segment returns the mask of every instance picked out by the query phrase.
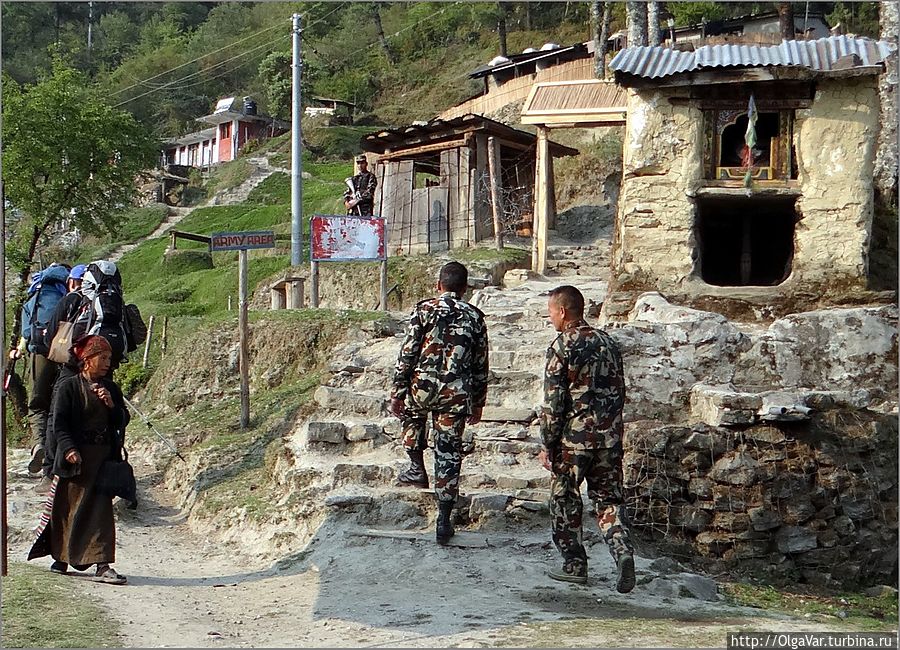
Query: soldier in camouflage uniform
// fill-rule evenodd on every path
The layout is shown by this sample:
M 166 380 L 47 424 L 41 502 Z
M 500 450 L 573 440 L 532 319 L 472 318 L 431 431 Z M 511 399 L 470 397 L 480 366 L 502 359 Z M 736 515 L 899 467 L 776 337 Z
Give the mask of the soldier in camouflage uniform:
M 451 521 L 452 508 L 458 495 L 462 457 L 473 451 L 473 438 L 465 430 L 466 423 L 475 424 L 480 420 L 486 397 L 488 374 L 488 343 L 484 316 L 481 311 L 460 299 L 467 286 L 467 270 L 462 264 L 451 262 L 442 267 L 437 288 L 441 296 L 418 303 L 411 316 L 406 336 L 398 358 L 391 396 L 391 412 L 401 419 L 404 444 L 412 465 L 398 477 L 398 485 L 429 487 L 422 453 L 426 446 L 427 419 L 430 413 L 434 434 L 434 485 L 439 507 L 436 535 L 438 543 L 445 543 L 454 533 Z
M 541 454 L 541 461 L 552 473 L 550 504 L 553 540 L 563 557 L 562 569 L 548 572 L 552 579 L 585 584 L 587 577 L 587 557 L 582 541 L 582 502 L 580 490 L 583 481 L 587 482 L 589 497 L 594 503 L 600 530 L 608 545 L 618 571 L 616 587 L 621 594 L 631 591 L 635 583 L 633 552 L 624 518 L 622 463 L 623 408 L 625 399 L 625 388 L 622 359 L 616 344 L 607 333 L 589 326 L 583 318 L 584 298 L 574 286 L 562 286 L 550 291 L 549 305 L 550 321 L 559 334 L 548 349 L 544 385 L 545 401 L 541 423 L 541 435 L 545 449 Z
M 363 155 L 359 155 L 355 161 L 360 172 L 347 180 L 348 185 L 352 185 L 353 190 L 347 189 L 344 193 L 344 202 L 348 215 L 367 216 L 373 216 L 374 199 L 377 183 L 376 175 L 369 171 L 367 158 Z

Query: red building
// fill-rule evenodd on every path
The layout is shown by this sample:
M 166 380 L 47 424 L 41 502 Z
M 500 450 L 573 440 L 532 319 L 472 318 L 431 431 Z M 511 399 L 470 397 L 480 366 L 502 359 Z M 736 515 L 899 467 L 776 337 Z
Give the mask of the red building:
M 240 102 L 234 97 L 228 97 L 218 101 L 214 111 L 210 114 L 197 118 L 197 121 L 212 125 L 212 128 L 208 128 L 173 139 L 167 142 L 163 150 L 163 164 L 168 164 L 197 167 L 203 167 L 236 159 L 243 145 L 252 140 L 263 140 L 286 132 L 291 127 L 289 123 L 257 112 L 256 102 L 250 97 L 244 97 Z

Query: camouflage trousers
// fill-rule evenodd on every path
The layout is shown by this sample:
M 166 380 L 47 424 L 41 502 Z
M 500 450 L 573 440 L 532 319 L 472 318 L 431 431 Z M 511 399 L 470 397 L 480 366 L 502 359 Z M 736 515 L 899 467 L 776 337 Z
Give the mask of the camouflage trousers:
M 600 530 L 615 563 L 624 554 L 633 553 L 633 547 L 630 541 L 624 510 L 622 467 L 622 446 L 618 445 L 610 449 L 578 450 L 558 449 L 552 465 L 553 475 L 551 485 L 550 506 L 553 541 L 563 557 L 565 565 L 578 573 L 587 566 L 587 557 L 583 542 L 582 519 L 583 506 L 580 488 L 583 482 L 587 481 L 588 495 L 594 505 Z
M 465 435 L 466 414 L 431 412 L 434 435 L 434 467 L 433 482 L 437 499 L 442 502 L 455 502 L 459 492 L 459 484 L 462 459 L 465 451 L 463 439 Z M 428 413 L 407 410 L 402 422 L 403 444 L 408 451 L 424 450 L 427 446 L 427 423 Z

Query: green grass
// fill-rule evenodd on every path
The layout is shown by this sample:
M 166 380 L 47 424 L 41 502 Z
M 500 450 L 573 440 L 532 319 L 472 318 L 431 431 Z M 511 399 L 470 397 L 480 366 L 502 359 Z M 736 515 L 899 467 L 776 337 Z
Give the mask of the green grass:
M 469 263 L 489 263 L 512 262 L 521 262 L 530 259 L 532 251 L 522 248 L 507 246 L 499 251 L 492 247 L 482 246 L 472 248 L 458 249 L 449 252 L 449 255 L 456 260 L 464 264 Z
M 839 594 L 801 593 L 767 585 L 754 585 L 746 583 L 733 582 L 722 585 L 727 601 L 732 604 L 760 608 L 772 611 L 777 611 L 796 616 L 817 615 L 836 617 L 842 611 L 841 620 L 854 629 L 877 631 L 895 629 L 898 616 L 898 602 L 896 593 L 886 593 L 879 596 L 868 596 L 856 593 Z
M 52 574 L 44 567 L 15 562 L 9 564 L 9 575 L 2 579 L 3 595 L 2 601 L 3 647 L 12 648 L 37 647 L 78 648 L 123 647 L 116 635 L 119 626 L 99 605 L 83 594 L 73 593 L 78 591 L 73 578 Z
M 73 252 L 73 260 L 79 263 L 85 263 L 106 257 L 119 246 L 136 241 L 151 234 L 167 217 L 168 211 L 167 206 L 155 205 L 146 207 L 133 207 L 125 212 L 119 225 L 109 237 L 101 238 L 94 236 L 87 236 Z

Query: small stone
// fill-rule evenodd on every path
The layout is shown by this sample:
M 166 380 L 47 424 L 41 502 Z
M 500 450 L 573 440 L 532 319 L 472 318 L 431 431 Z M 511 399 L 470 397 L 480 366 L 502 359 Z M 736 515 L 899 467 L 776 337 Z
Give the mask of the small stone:
M 320 422 L 314 421 L 307 424 L 307 438 L 308 442 L 325 442 L 335 444 L 343 443 L 346 432 L 346 427 L 343 423 L 337 422 Z
M 372 424 L 354 424 L 346 431 L 346 437 L 348 441 L 355 442 L 375 439 L 382 431 L 380 426 Z

